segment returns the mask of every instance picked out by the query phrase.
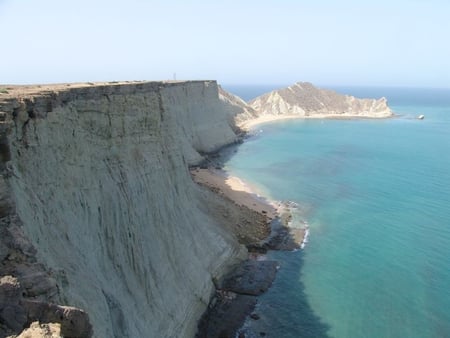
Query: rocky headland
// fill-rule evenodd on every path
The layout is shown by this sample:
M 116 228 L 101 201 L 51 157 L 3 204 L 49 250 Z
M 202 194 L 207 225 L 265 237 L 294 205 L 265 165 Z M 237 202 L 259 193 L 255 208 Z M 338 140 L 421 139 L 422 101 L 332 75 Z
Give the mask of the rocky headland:
M 247 103 L 250 110 L 258 112 L 255 119 L 243 119 L 239 121 L 242 128 L 247 128 L 260 123 L 279 119 L 298 118 L 382 118 L 391 117 L 393 114 L 387 103 L 386 98 L 373 99 L 371 98 L 358 98 L 348 95 L 343 95 L 331 90 L 318 88 L 307 82 L 299 82 L 294 85 L 267 93 L 256 98 Z
M 258 253 L 275 248 L 291 249 L 298 246 L 302 233 L 292 233 L 282 222 L 272 226 L 280 218 L 280 211 L 251 192 L 234 188 L 232 179 L 222 172 L 215 172 L 208 166 L 205 155 L 242 140 L 243 129 L 269 115 L 276 116 L 295 113 L 296 118 L 320 114 L 346 114 L 345 102 L 352 102 L 352 113 L 359 107 L 362 116 L 381 117 L 389 116 L 385 101 L 359 101 L 317 91 L 305 84 L 298 84 L 277 94 L 272 93 L 248 103 L 220 88 L 215 81 L 136 82 L 90 83 L 32 86 L 1 86 L 0 100 L 0 337 L 36 332 L 53 336 L 82 337 L 193 337 L 197 331 L 197 324 L 204 313 L 199 336 L 231 336 L 255 304 L 257 295 L 269 287 L 275 275 L 277 263 L 248 261 L 249 251 Z M 300 91 L 305 104 L 299 111 L 291 95 Z M 226 325 L 219 324 L 224 317 L 230 319 Z

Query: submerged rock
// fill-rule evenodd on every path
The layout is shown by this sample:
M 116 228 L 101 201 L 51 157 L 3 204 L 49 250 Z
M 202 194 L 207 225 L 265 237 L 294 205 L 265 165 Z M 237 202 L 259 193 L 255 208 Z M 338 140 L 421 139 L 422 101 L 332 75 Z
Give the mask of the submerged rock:
M 221 299 L 202 319 L 199 324 L 199 329 L 195 338 L 234 338 L 236 333 L 244 323 L 246 318 L 255 308 L 257 301 L 257 297 L 246 295 L 235 295 L 230 299 Z
M 219 283 L 216 295 L 210 303 L 209 309 L 204 315 L 199 323 L 198 330 L 196 338 L 217 338 L 228 337 L 233 338 L 244 323 L 246 319 L 253 311 L 257 302 L 257 296 L 265 292 L 271 285 L 275 277 L 277 269 L 277 262 L 273 261 L 263 261 L 247 260 L 239 265 L 225 277 L 221 284 Z M 259 315 L 253 314 L 253 319 L 259 319 Z
M 276 276 L 278 262 L 274 261 L 265 261 L 247 260 L 240 265 L 229 275 L 223 280 L 221 287 L 222 290 L 231 291 L 240 294 L 253 295 L 257 296 L 265 292 L 271 285 Z

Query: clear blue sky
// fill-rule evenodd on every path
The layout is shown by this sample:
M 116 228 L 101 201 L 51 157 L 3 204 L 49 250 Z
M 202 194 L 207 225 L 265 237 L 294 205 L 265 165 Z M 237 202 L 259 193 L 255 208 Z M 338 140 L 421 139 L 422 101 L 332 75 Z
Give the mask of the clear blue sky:
M 450 87 L 450 0 L 380 0 L 376 1 L 344 0 L 230 0 L 226 1 L 176 0 L 147 1 L 141 0 L 0 0 L 0 83 L 48 83 L 55 82 L 172 79 L 175 72 L 178 79 L 215 79 L 224 84 L 287 84 L 299 81 L 307 81 L 327 85 L 386 85 L 393 86 Z

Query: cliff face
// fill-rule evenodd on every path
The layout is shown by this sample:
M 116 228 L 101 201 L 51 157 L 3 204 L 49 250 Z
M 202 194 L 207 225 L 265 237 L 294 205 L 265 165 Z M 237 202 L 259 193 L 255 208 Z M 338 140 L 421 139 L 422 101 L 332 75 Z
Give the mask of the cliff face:
M 0 244 L 1 262 L 11 261 L 11 252 L 16 251 L 32 264 L 45 263 L 41 270 L 50 286 L 40 294 L 44 298 L 88 310 L 95 337 L 192 337 L 196 329 L 196 322 L 207 306 L 213 287 L 212 279 L 220 275 L 233 263 L 244 255 L 244 251 L 222 224 L 203 211 L 202 205 L 208 197 L 191 180 L 186 167 L 201 160 L 200 152 L 208 152 L 234 141 L 236 137 L 229 124 L 230 107 L 218 98 L 218 89 L 215 82 L 160 83 L 146 83 L 48 87 L 44 89 L 28 88 L 13 88 L 10 94 L 0 94 L 0 188 L 1 231 L 15 238 L 8 243 L 3 235 Z M 17 244 L 23 236 L 26 243 Z M 2 273 L 15 273 L 13 269 Z
M 329 116 L 366 117 L 387 117 L 393 114 L 387 105 L 387 100 L 383 98 L 377 100 L 373 99 L 361 99 L 346 95 L 342 95 L 330 90 L 316 88 L 312 84 L 299 82 L 289 87 L 273 91 L 263 95 L 249 102 L 249 105 L 261 115 L 296 115 L 306 117 L 325 117 Z
M 258 112 L 249 105 L 243 100 L 239 97 L 224 90 L 219 86 L 219 98 L 223 101 L 225 106 L 227 107 L 229 120 L 232 126 L 239 126 L 244 122 L 250 120 L 256 119 L 258 116 Z

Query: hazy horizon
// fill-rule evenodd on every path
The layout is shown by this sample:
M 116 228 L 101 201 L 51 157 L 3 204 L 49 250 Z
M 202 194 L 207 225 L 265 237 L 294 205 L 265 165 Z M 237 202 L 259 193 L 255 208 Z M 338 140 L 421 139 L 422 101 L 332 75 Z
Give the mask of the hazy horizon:
M 318 83 L 302 79 L 301 80 L 290 82 L 292 83 L 224 83 L 218 82 L 219 85 L 224 86 L 248 87 L 249 86 L 263 87 L 270 86 L 276 86 L 280 88 L 290 86 L 298 82 L 308 82 L 312 84 L 317 87 L 328 88 L 332 88 L 349 87 L 374 89 L 375 88 L 409 89 L 434 89 L 438 90 L 440 89 L 445 90 L 450 89 L 450 82 L 447 87 L 431 86 L 409 85 L 381 85 L 359 84 L 343 84 L 338 83 L 334 84 L 326 83 Z M 205 79 L 205 81 L 215 80 L 217 79 Z M 186 79 L 187 82 L 190 79 Z
M 31 1 L 0 0 L 0 26 L 3 52 L 0 61 L 0 84 L 38 84 L 69 82 L 144 80 L 194 80 L 211 79 L 225 85 L 287 85 L 300 81 L 310 82 L 319 86 L 337 86 L 450 88 L 450 45 L 445 43 L 450 32 L 450 21 L 446 19 L 450 9 L 450 3 L 442 0 L 420 1 L 416 0 L 384 1 L 364 3 L 354 0 L 322 0 L 312 3 L 290 0 L 279 1 L 263 0 L 212 2 L 197 0 L 186 2 L 179 0 L 155 1 L 130 0 L 126 2 L 111 0 L 64 2 L 55 0 Z

